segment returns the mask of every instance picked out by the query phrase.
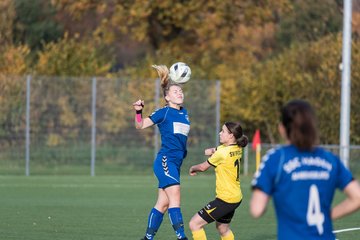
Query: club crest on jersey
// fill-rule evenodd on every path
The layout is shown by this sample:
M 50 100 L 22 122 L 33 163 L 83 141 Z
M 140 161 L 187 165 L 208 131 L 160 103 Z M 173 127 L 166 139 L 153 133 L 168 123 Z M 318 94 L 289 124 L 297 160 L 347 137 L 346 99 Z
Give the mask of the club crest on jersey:
M 190 122 L 188 115 L 185 115 L 186 120 L 189 122 Z

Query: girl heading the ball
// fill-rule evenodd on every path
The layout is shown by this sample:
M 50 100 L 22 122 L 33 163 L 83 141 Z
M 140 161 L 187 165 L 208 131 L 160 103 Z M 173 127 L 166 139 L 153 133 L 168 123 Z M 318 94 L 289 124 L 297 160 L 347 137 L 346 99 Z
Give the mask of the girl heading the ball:
M 177 239 L 187 239 L 184 231 L 184 227 L 182 215 L 180 208 L 180 170 L 183 160 L 187 154 L 187 140 L 190 127 L 190 123 L 186 109 L 182 105 L 184 101 L 184 95 L 181 85 L 175 83 L 170 81 L 168 68 L 163 65 L 153 65 L 157 72 L 161 80 L 161 85 L 166 103 L 164 107 L 154 111 L 149 117 L 142 118 L 142 111 L 145 105 L 144 101 L 140 99 L 132 104 L 136 112 L 135 119 L 135 127 L 138 129 L 144 129 L 152 126 L 156 124 L 161 135 L 161 146 L 153 165 L 153 170 L 158 180 L 158 197 L 155 205 L 149 213 L 148 222 L 146 233 L 143 239 L 153 239 L 161 224 L 163 219 L 164 213 L 168 211 L 169 218 L 176 234 Z

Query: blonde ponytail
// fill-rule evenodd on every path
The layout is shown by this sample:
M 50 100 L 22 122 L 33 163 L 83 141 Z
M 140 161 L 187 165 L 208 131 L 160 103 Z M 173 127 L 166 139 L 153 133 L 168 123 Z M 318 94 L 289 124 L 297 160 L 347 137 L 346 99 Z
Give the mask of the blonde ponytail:
M 153 68 L 156 69 L 157 72 L 161 81 L 161 86 L 164 90 L 165 89 L 168 87 L 169 81 L 169 69 L 164 65 L 152 65 Z

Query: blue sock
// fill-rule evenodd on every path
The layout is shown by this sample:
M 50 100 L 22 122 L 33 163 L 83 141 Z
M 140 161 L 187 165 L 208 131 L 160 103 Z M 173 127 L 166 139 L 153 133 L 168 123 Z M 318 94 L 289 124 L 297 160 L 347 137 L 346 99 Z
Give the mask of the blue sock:
M 146 232 L 146 238 L 151 240 L 153 239 L 161 224 L 163 219 L 163 215 L 165 215 L 156 209 L 154 207 L 150 212 L 148 219 L 148 224 Z
M 176 234 L 178 239 L 181 239 L 186 237 L 184 230 L 184 227 L 182 215 L 180 209 L 181 208 L 169 208 L 168 211 L 169 217 L 174 230 Z

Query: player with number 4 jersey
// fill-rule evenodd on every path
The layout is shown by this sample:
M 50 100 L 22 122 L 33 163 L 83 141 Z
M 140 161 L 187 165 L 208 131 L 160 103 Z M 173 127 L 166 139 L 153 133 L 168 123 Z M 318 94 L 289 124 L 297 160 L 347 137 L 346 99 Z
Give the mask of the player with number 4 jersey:
M 203 227 L 212 222 L 216 221 L 216 227 L 220 235 L 222 240 L 234 240 L 234 235 L 230 228 L 230 224 L 236 209 L 240 204 L 242 199 L 242 192 L 241 192 L 239 175 L 240 169 L 240 163 L 242 156 L 242 148 L 246 146 L 248 142 L 248 138 L 243 134 L 241 126 L 239 123 L 227 122 L 223 126 L 220 134 L 220 143 L 223 144 L 216 148 L 210 148 L 205 150 L 205 155 L 210 156 L 207 161 L 197 165 L 192 166 L 189 171 L 190 175 L 193 176 L 198 172 L 202 172 L 208 170 L 212 165 L 215 169 L 216 181 L 216 199 L 210 202 L 196 214 L 194 215 L 189 224 L 194 240 L 206 240 L 206 235 Z
M 250 205 L 251 214 L 255 217 L 261 216 L 265 211 L 268 200 L 272 195 L 278 223 L 278 240 L 309 240 L 322 239 L 331 240 L 335 239 L 332 226 L 332 219 L 336 219 L 355 211 L 360 208 L 360 188 L 358 182 L 354 180 L 349 170 L 343 165 L 338 157 L 320 147 L 316 147 L 318 136 L 316 127 L 315 114 L 310 104 L 301 100 L 292 100 L 282 110 L 282 118 L 279 127 L 280 134 L 287 140 L 288 145 L 269 150 L 263 158 L 259 169 L 256 173 L 252 182 L 253 194 Z M 333 197 L 336 189 L 342 190 L 347 197 L 344 201 L 331 209 Z

